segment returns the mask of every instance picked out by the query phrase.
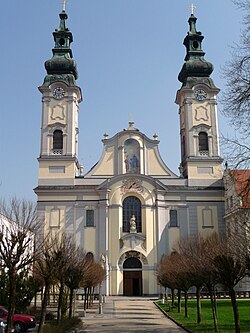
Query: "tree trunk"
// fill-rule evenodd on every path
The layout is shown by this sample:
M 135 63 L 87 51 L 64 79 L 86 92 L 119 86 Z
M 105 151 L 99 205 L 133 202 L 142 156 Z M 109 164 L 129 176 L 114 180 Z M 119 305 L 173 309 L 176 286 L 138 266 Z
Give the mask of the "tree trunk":
M 14 269 L 10 269 L 8 273 L 9 277 L 9 298 L 8 302 L 9 302 L 8 306 L 8 310 L 7 325 L 6 333 L 11 333 L 13 320 L 13 316 L 15 311 L 15 303 L 16 293 L 17 277 L 17 273 L 15 269 L 14 267 Z
M 164 298 L 166 302 L 164 303 L 168 304 L 168 289 L 169 288 L 165 287 L 165 291 Z
M 35 292 L 34 299 L 34 313 L 36 313 L 37 307 L 37 292 Z
M 184 315 L 186 319 L 188 316 L 188 291 L 186 290 L 184 291 L 185 301 L 185 313 L 184 311 L 185 315 Z
M 57 324 L 59 324 L 61 320 L 61 314 L 63 302 L 63 297 L 64 287 L 64 283 L 62 282 L 60 283 L 59 294 L 58 301 L 57 316 Z
M 197 307 L 197 323 L 199 324 L 201 321 L 201 288 L 203 287 L 199 286 L 196 286 L 196 291 Z
M 87 298 L 87 288 L 84 288 L 84 310 L 86 310 Z
M 181 311 L 181 291 L 182 290 L 178 289 L 178 313 L 182 312 Z
M 87 288 L 86 291 L 86 308 L 89 309 L 89 288 Z
M 93 288 L 91 286 L 90 288 L 90 307 L 92 307 L 92 300 L 93 290 L 92 292 Z
M 92 287 L 92 294 L 91 301 L 91 305 L 93 305 L 94 301 L 94 293 L 95 289 L 96 288 Z
M 41 312 L 41 316 L 37 333 L 41 333 L 42 331 L 43 326 L 45 322 L 46 314 L 46 310 L 48 302 L 49 294 L 50 285 L 48 283 L 45 287 L 43 294 L 42 307 Z
M 69 318 L 73 317 L 72 316 L 73 310 L 73 303 L 74 293 L 74 289 L 71 288 L 70 290 L 69 301 Z
M 89 302 L 90 294 L 90 288 L 87 288 L 87 309 L 89 309 L 90 305 L 90 300 Z
M 216 311 L 215 302 L 214 292 L 213 292 L 212 288 L 208 288 L 209 293 L 211 302 L 212 313 L 213 317 L 214 327 L 214 332 L 217 333 L 218 333 L 218 324 Z
M 233 309 L 234 315 L 235 329 L 235 333 L 240 333 L 240 321 L 238 307 L 236 299 L 235 291 L 233 288 L 229 290 L 229 294 L 230 296 Z
M 175 299 L 174 290 L 175 289 L 171 288 L 171 306 L 174 307 L 174 301 Z

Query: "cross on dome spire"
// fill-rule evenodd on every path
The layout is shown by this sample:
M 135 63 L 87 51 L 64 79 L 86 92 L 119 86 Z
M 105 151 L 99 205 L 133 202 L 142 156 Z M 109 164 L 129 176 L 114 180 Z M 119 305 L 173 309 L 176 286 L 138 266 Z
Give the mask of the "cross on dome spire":
M 196 7 L 193 3 L 189 5 L 189 7 L 191 11 L 191 15 L 194 15 L 194 12 L 196 8 Z
M 66 7 L 68 3 L 67 0 L 63 0 L 62 5 L 62 11 L 66 12 L 64 11 L 66 11 Z
M 205 53 L 202 49 L 202 42 L 204 38 L 201 32 L 197 31 L 196 27 L 196 23 L 197 19 L 194 15 L 195 6 L 191 3 L 190 8 L 192 12 L 188 20 L 189 26 L 189 30 L 184 40 L 183 44 L 185 45 L 186 49 L 185 63 L 183 65 L 178 77 L 179 81 L 183 83 L 183 86 L 189 86 L 193 87 L 194 83 L 199 81 L 205 84 L 205 83 L 211 87 L 215 87 L 211 78 L 210 79 L 210 75 L 213 71 L 213 65 L 205 60 L 204 57 Z M 203 79 L 196 79 L 201 78 Z
M 62 12 L 59 13 L 60 22 L 59 26 L 53 33 L 55 44 L 54 48 L 52 50 L 53 54 L 52 58 L 45 62 L 45 66 L 47 73 L 43 85 L 49 85 L 56 81 L 61 81 L 65 82 L 68 86 L 75 86 L 75 81 L 78 77 L 76 61 L 73 58 L 72 51 L 70 45 L 73 41 L 73 36 L 69 29 L 67 28 L 66 23 L 68 17 L 65 11 L 67 1 L 63 0 L 62 5 L 63 5 Z

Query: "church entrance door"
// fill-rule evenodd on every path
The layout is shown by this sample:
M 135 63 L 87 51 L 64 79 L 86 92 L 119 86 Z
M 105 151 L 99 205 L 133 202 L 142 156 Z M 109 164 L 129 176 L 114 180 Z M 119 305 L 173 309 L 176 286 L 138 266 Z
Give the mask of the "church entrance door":
M 141 296 L 142 294 L 142 271 L 124 271 L 123 274 L 123 280 L 124 286 L 123 290 L 124 296 Z
M 142 294 L 142 265 L 139 259 L 132 257 L 127 259 L 126 259 L 123 265 L 123 292 L 124 296 L 141 296 Z

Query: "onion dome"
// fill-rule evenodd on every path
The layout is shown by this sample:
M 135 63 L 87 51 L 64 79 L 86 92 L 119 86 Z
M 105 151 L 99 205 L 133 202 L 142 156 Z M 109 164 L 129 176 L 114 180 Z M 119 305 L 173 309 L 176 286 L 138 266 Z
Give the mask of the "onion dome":
M 70 49 L 70 45 L 73 40 L 72 34 L 66 26 L 66 21 L 68 17 L 64 9 L 59 15 L 60 19 L 60 27 L 53 32 L 55 46 L 52 50 L 53 54 L 52 58 L 45 62 L 45 66 L 47 73 L 43 85 L 47 86 L 56 81 L 61 81 L 65 82 L 69 86 L 75 85 L 75 81 L 78 77 L 76 61 L 73 59 L 72 50 Z
M 215 87 L 211 78 L 210 79 L 210 75 L 213 71 L 213 65 L 209 62 L 207 62 L 204 58 L 205 53 L 202 49 L 201 45 L 204 38 L 201 33 L 196 30 L 196 23 L 197 19 L 192 13 L 188 21 L 190 27 L 189 31 L 186 36 L 183 43 L 186 48 L 186 52 L 185 62 L 178 76 L 178 80 L 183 83 L 183 86 L 189 86 L 190 88 L 199 81 L 207 84 L 212 87 Z

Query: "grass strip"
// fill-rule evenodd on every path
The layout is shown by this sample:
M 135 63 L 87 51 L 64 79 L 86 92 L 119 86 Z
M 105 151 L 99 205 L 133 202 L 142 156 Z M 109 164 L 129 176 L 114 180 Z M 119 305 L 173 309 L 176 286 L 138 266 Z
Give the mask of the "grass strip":
M 202 300 L 202 322 L 199 324 L 197 324 L 196 300 L 188 300 L 188 318 L 184 318 L 184 305 L 182 302 L 182 308 L 181 313 L 177 313 L 177 308 L 170 308 L 169 304 L 164 304 L 160 301 L 156 302 L 163 310 L 167 312 L 168 316 L 172 318 L 186 328 L 194 333 L 214 333 L 213 325 L 213 321 L 211 307 L 209 300 Z M 217 313 L 218 319 L 219 333 L 235 333 L 234 322 L 233 311 L 230 300 L 217 300 Z M 242 300 L 241 298 L 238 302 L 240 317 L 241 329 L 241 333 L 250 333 L 250 300 Z

